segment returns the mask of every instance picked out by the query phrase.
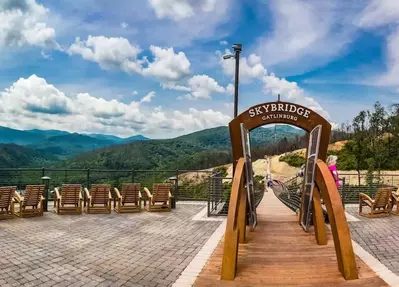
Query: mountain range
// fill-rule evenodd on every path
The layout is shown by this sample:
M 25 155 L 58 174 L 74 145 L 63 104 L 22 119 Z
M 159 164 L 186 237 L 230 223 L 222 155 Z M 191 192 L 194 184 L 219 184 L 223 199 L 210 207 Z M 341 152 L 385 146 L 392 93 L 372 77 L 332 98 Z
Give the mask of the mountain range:
M 120 138 L 112 135 L 94 134 L 80 134 L 54 130 L 31 130 L 23 131 L 0 127 L 0 167 L 35 167 L 48 166 L 68 168 L 124 169 L 176 169 L 180 168 L 191 169 L 205 168 L 230 162 L 231 154 L 230 137 L 228 127 L 223 126 L 218 128 L 207 129 L 171 139 L 157 140 L 151 140 L 141 135 L 125 138 Z M 286 125 L 277 127 L 276 134 L 274 127 L 254 129 L 251 133 L 251 142 L 252 146 L 266 145 L 276 140 L 286 138 L 290 139 L 305 133 L 301 130 Z
M 149 139 L 141 135 L 138 135 L 127 138 L 121 138 L 116 136 L 99 134 L 88 134 L 70 133 L 65 131 L 53 130 L 40 130 L 36 129 L 30 130 L 18 130 L 5 127 L 0 127 L 0 144 L 13 144 L 25 147 L 24 152 L 29 150 L 25 148 L 30 148 L 41 153 L 50 154 L 61 159 L 73 156 L 82 153 L 108 146 L 125 143 L 133 142 L 139 140 L 147 140 Z

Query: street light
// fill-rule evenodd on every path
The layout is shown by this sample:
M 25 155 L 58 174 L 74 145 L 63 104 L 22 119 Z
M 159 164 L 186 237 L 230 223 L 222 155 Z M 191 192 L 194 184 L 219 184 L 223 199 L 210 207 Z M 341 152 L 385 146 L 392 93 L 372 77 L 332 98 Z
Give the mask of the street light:
M 233 44 L 232 47 L 234 51 L 234 54 L 227 54 L 223 56 L 223 59 L 226 60 L 231 58 L 235 58 L 235 81 L 234 100 L 234 118 L 237 117 L 238 113 L 238 94 L 239 74 L 239 65 L 240 53 L 242 50 L 242 44 Z

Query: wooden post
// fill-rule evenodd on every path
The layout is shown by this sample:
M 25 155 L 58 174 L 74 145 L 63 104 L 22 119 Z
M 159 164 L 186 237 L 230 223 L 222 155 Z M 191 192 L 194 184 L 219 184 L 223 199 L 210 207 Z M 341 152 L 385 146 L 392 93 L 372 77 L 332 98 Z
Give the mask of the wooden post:
M 313 221 L 314 225 L 316 242 L 320 245 L 327 245 L 326 226 L 325 228 L 324 216 L 322 208 L 319 190 L 318 190 L 316 186 L 313 190 Z
M 246 241 L 246 233 L 247 203 L 247 196 L 246 189 L 242 185 L 240 191 L 240 198 L 238 210 L 238 221 L 239 239 L 239 243 L 245 243 Z

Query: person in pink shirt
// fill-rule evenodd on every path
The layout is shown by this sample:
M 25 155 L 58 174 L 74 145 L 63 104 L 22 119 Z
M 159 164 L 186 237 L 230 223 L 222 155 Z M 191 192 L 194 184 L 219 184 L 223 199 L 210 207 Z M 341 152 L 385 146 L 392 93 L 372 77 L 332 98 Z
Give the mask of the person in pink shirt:
M 338 157 L 334 155 L 329 155 L 326 162 L 331 173 L 332 174 L 336 184 L 337 189 L 340 186 L 338 173 L 336 165 Z

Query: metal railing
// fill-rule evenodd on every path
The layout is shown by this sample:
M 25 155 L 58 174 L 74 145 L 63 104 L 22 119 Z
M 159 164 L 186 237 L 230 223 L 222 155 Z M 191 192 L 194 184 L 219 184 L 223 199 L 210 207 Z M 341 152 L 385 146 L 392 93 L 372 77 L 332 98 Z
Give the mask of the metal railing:
M 218 174 L 215 174 L 209 177 L 208 207 L 208 216 L 225 216 L 228 214 L 228 210 L 232 185 L 233 178 L 229 177 L 222 177 Z M 263 198 L 264 194 L 264 183 L 255 181 L 254 190 L 254 194 L 255 206 L 257 207 L 260 203 Z
M 16 169 L 0 169 L 0 186 L 17 186 L 17 189 L 23 191 L 27 185 L 43 184 L 42 177 L 47 176 L 51 178 L 49 184 L 49 189 L 52 190 L 56 187 L 60 187 L 63 184 L 80 183 L 83 187 L 90 188 L 92 184 L 101 184 L 106 183 L 111 185 L 112 192 L 114 187 L 121 188 L 122 183 L 140 183 L 144 187 L 148 187 L 151 191 L 153 183 L 171 182 L 174 186 L 174 196 L 176 200 L 199 200 L 206 201 L 208 197 L 208 187 L 209 177 L 212 173 L 211 171 L 195 170 L 113 170 L 91 169 L 64 169 L 42 168 L 20 168 Z M 51 191 L 48 198 L 52 199 Z
M 344 205 L 348 203 L 359 203 L 359 193 L 364 193 L 368 195 L 373 198 L 379 188 L 384 187 L 390 187 L 399 188 L 399 174 L 388 174 L 383 173 L 379 174 L 355 173 L 343 173 L 339 174 L 340 182 L 339 190 L 341 195 L 342 201 Z
M 279 200 L 292 210 L 298 213 L 301 203 L 301 190 L 303 178 L 297 176 L 290 179 L 283 183 L 279 181 L 274 180 L 272 189 L 275 194 Z
M 233 178 L 225 177 L 220 176 L 220 174 L 215 174 L 209 177 L 208 207 L 208 216 L 226 216 L 228 213 L 228 208 L 229 204 Z

